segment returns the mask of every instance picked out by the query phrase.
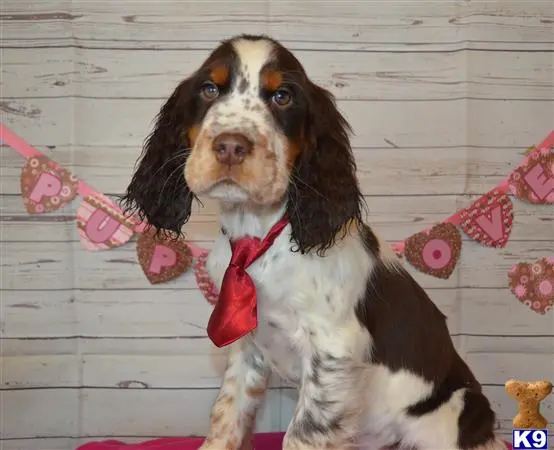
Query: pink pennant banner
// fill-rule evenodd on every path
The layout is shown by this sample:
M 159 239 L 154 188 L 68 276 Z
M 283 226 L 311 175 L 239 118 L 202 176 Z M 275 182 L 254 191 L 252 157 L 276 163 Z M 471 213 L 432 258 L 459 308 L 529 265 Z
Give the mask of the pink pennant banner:
M 137 256 L 144 273 L 148 279 L 152 284 L 164 283 L 168 281 L 176 278 L 189 269 L 192 262 L 192 252 L 188 244 L 183 239 L 174 239 L 168 236 L 162 234 L 158 235 L 154 230 L 149 230 L 142 233 L 139 237 L 137 243 Z
M 505 247 L 509 239 L 513 223 L 513 205 L 509 197 L 502 190 L 495 189 L 480 198 L 469 206 L 463 209 L 459 212 L 460 226 L 467 236 L 486 246 L 493 247 Z
M 69 204 L 77 195 L 78 181 L 75 176 L 45 156 L 40 155 L 30 157 L 23 169 L 20 177 L 21 193 L 24 205 L 29 214 L 40 214 L 55 211 Z
M 508 275 L 510 289 L 519 301 L 535 312 L 543 315 L 552 310 L 554 302 L 554 257 L 546 257 L 532 263 L 521 262 L 512 267 Z
M 405 251 L 405 255 L 410 264 L 422 272 L 443 279 L 448 279 L 453 272 L 455 268 L 461 252 L 461 236 L 455 225 L 448 223 L 439 223 L 427 231 L 423 231 L 415 234 L 406 240 Z
M 554 204 L 554 154 L 551 147 L 544 146 L 540 146 L 527 155 L 524 162 L 511 174 L 508 181 L 510 191 L 513 195 L 522 200 L 534 204 Z
M 103 250 L 118 247 L 128 242 L 134 233 L 134 224 L 116 209 L 112 206 L 112 202 L 104 196 L 98 196 L 89 195 L 84 198 L 76 213 L 77 222 L 77 226 L 82 244 L 88 250 Z
M 77 226 L 82 244 L 88 251 L 106 250 L 121 246 L 128 242 L 134 233 L 138 233 L 137 255 L 144 273 L 151 283 L 163 283 L 176 278 L 188 269 L 195 257 L 194 270 L 197 283 L 207 300 L 212 304 L 217 301 L 217 290 L 206 269 L 207 250 L 186 241 L 158 235 L 135 217 L 127 217 L 114 202 L 31 146 L 4 125 L 0 123 L 0 141 L 14 149 L 28 160 L 21 172 L 21 195 L 28 214 L 39 214 L 55 211 L 69 204 L 77 195 L 84 198 L 76 213 Z M 448 279 L 454 271 L 461 253 L 462 241 L 459 228 L 471 239 L 485 246 L 499 248 L 507 246 L 513 226 L 514 210 L 509 194 L 530 204 L 554 204 L 554 130 L 543 142 L 528 149 L 522 162 L 506 179 L 471 204 L 430 228 L 415 234 L 403 241 L 390 244 L 396 254 L 403 257 L 419 271 L 438 278 Z M 510 287 L 517 298 L 541 315 L 552 308 L 552 280 L 536 273 L 539 269 L 551 275 L 553 258 L 549 257 L 534 264 L 520 263 L 509 273 Z

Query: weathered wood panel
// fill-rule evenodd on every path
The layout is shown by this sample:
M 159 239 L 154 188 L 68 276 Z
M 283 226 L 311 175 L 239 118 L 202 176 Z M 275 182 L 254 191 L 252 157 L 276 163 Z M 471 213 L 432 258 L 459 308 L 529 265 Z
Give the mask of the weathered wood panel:
M 79 403 L 81 399 L 78 391 L 66 389 L 41 390 L 0 391 L 0 399 L 3 415 L 0 424 L 0 435 L 5 439 L 31 437 L 54 437 L 79 436 Z
M 552 52 L 476 52 L 469 55 L 462 52 L 424 53 L 361 53 L 355 57 L 345 52 L 329 52 L 315 53 L 309 50 L 299 50 L 294 53 L 302 63 L 313 81 L 333 91 L 338 99 L 355 100 L 441 100 L 465 98 L 545 100 L 552 98 L 554 90 Z M 115 51 L 102 49 L 87 49 L 76 52 L 71 48 L 52 48 L 47 52 L 41 49 L 7 49 L 3 51 L 2 80 L 4 99 L 82 96 L 89 98 L 135 98 L 160 99 L 167 98 L 179 82 L 197 69 L 210 52 L 204 50 L 134 51 Z M 148 67 L 144 67 L 144 61 L 148 61 Z
M 136 290 L 131 291 L 119 290 L 107 291 L 99 290 L 85 291 L 75 290 L 42 292 L 38 291 L 4 291 L 3 296 L 3 310 L 2 325 L 3 335 L 7 337 L 90 336 L 140 336 L 205 336 L 205 327 L 212 309 L 198 290 L 167 289 L 162 291 Z
M 141 436 L 145 437 L 166 436 L 201 435 L 206 433 L 209 422 L 209 411 L 217 394 L 217 389 L 158 390 L 142 389 L 53 389 L 0 391 L 4 411 L 8 411 L 0 425 L 0 434 L 7 439 L 39 437 L 112 436 Z M 281 429 L 280 410 L 280 390 L 269 392 L 265 403 L 257 422 L 259 431 L 277 431 Z M 57 413 L 52 414 L 53 407 Z
M 468 363 L 474 368 L 476 375 L 483 384 L 499 384 L 503 385 L 506 380 L 513 379 L 529 380 L 540 379 L 550 380 L 554 379 L 554 365 L 550 355 L 542 353 L 529 354 L 511 353 L 500 354 L 482 352 L 484 353 L 469 353 L 467 356 Z M 551 407 L 554 403 L 544 408 L 551 417 L 554 418 L 554 411 Z
M 82 336 L 97 337 L 184 337 L 205 336 L 205 327 L 212 309 L 198 290 L 173 289 L 123 291 L 119 290 L 56 290 L 43 292 L 23 290 L 2 292 L 3 312 L 1 322 L 2 336 L 12 338 L 38 338 Z M 513 296 L 508 289 L 454 288 L 446 289 L 436 288 L 428 291 L 431 298 L 447 317 L 450 333 L 483 336 L 491 335 L 528 337 L 549 335 L 554 337 L 554 318 L 533 314 Z
M 300 4 L 294 1 L 273 1 L 237 2 L 223 4 L 215 1 L 205 1 L 196 3 L 164 2 L 163 10 L 151 3 L 135 1 L 116 5 L 109 1 L 85 2 L 59 1 L 37 6 L 29 1 L 10 0 L 5 2 L 3 12 L 6 22 L 4 34 L 10 46 L 20 47 L 76 44 L 98 47 L 127 48 L 212 48 L 219 40 L 247 30 L 251 33 L 267 33 L 295 48 L 362 50 L 374 49 L 378 51 L 436 49 L 483 46 L 487 44 L 494 48 L 547 48 L 552 41 L 550 20 L 554 14 L 551 1 L 515 2 L 481 1 L 477 2 L 351 2 L 336 4 L 322 0 Z
M 383 148 L 387 143 L 393 147 L 440 147 L 477 145 L 485 147 L 516 147 L 525 148 L 544 138 L 545 130 L 549 130 L 554 120 L 554 112 L 552 100 L 523 101 L 513 100 L 508 102 L 489 100 L 471 100 L 462 99 L 449 101 L 417 101 L 413 102 L 395 101 L 339 101 L 338 105 L 352 125 L 356 134 L 351 141 L 355 147 Z M 70 103 L 73 107 L 68 107 L 67 99 L 42 98 L 29 100 L 13 100 L 4 102 L 1 107 L 5 113 L 4 122 L 34 146 L 85 145 L 98 147 L 105 146 L 139 146 L 151 128 L 152 122 L 162 104 L 162 100 L 138 99 L 96 99 L 74 98 Z
M 72 355 L 76 354 L 85 355 L 119 355 L 123 354 L 132 355 L 191 355 L 202 354 L 208 356 L 219 353 L 226 350 L 217 349 L 206 336 L 165 336 L 161 334 L 157 336 L 131 336 L 111 337 L 103 336 L 61 337 L 38 337 L 4 338 L 3 343 L 3 355 L 9 356 L 60 355 Z

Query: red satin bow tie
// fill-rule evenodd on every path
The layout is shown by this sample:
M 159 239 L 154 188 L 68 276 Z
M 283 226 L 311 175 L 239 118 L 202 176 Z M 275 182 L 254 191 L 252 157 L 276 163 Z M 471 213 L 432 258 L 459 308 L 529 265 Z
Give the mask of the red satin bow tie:
M 230 263 L 225 273 L 217 302 L 208 322 L 207 331 L 209 337 L 217 347 L 222 347 L 231 343 L 252 331 L 257 327 L 257 302 L 255 285 L 245 270 L 269 248 L 288 222 L 287 218 L 283 217 L 273 226 L 263 240 L 253 237 L 247 236 L 231 242 L 232 254 Z

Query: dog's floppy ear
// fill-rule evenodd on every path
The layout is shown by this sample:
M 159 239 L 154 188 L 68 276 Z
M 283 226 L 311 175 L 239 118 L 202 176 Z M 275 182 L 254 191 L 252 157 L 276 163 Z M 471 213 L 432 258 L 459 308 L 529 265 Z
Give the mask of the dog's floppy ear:
M 122 207 L 126 213 L 134 213 L 157 229 L 180 234 L 182 227 L 190 218 L 192 202 L 195 197 L 189 188 L 184 177 L 184 166 L 191 151 L 188 132 L 193 125 L 195 102 L 191 99 L 194 95 L 191 78 L 180 83 L 158 113 L 154 129 L 146 140 L 134 174 L 126 191 L 121 200 Z
M 292 227 L 292 239 L 302 254 L 314 250 L 321 255 L 338 239 L 347 234 L 350 222 L 361 223 L 361 211 L 363 200 L 356 177 L 356 167 L 349 140 L 350 126 L 337 108 L 332 94 L 310 82 L 306 91 L 309 109 L 306 127 L 305 145 L 300 154 L 293 169 L 288 195 L 287 213 Z

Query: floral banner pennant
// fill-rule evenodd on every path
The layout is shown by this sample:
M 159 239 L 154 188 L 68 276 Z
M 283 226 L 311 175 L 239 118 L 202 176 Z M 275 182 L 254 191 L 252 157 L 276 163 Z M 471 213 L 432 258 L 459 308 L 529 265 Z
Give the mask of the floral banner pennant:
M 554 302 L 554 257 L 546 257 L 532 263 L 521 262 L 512 267 L 508 275 L 509 279 L 509 285 L 511 290 L 518 300 L 535 312 L 541 314 L 545 314 L 552 309 Z
M 422 272 L 439 278 L 448 279 L 454 270 L 460 255 L 461 247 L 461 236 L 455 225 L 448 223 L 440 223 L 431 228 L 429 231 L 423 231 L 413 235 L 406 240 L 404 253 L 406 258 L 410 264 Z
M 163 283 L 176 278 L 188 270 L 192 262 L 192 251 L 185 241 L 181 239 L 174 239 L 161 233 L 158 235 L 155 230 L 148 230 L 140 235 L 137 241 L 137 253 L 139 262 L 145 275 L 152 284 Z
M 534 204 L 554 204 L 554 154 L 551 147 L 543 146 L 529 153 L 524 162 L 509 176 L 509 187 L 512 194 L 524 201 Z
M 505 247 L 509 239 L 513 223 L 513 205 L 510 199 L 505 193 L 495 188 L 494 190 L 484 195 L 469 206 L 461 210 L 459 214 L 460 220 L 460 226 L 466 235 L 476 241 L 486 246 L 493 247 Z
M 118 211 L 106 197 L 95 195 L 88 195 L 83 200 L 76 213 L 77 221 L 77 226 L 82 244 L 88 250 L 103 250 L 118 247 L 128 242 L 134 233 L 134 224 Z
M 21 174 L 20 182 L 22 199 L 28 213 L 31 214 L 40 214 L 55 211 L 69 204 L 77 196 L 78 182 L 77 178 L 68 171 L 58 165 L 46 156 L 41 155 L 31 157 L 23 168 Z

